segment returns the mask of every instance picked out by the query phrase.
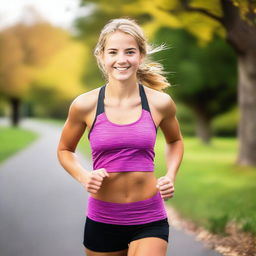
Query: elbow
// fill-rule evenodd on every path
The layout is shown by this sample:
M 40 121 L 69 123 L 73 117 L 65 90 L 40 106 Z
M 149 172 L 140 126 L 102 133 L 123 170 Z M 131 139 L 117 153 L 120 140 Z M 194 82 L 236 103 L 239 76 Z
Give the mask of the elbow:
M 59 144 L 57 148 L 56 154 L 57 156 L 57 158 L 61 165 L 62 162 L 63 156 L 63 154 L 66 150 L 64 147 Z
M 171 145 L 176 144 L 183 144 L 183 138 L 181 137 L 176 139 L 175 139 L 167 142 L 167 144 Z
M 71 153 L 74 153 L 74 151 L 70 149 L 64 147 L 58 146 L 56 154 L 57 154 L 57 158 L 61 165 L 64 160 L 64 157 L 67 158 L 67 154 L 69 153 L 73 154 Z
M 61 160 L 62 150 L 58 147 L 56 152 L 57 158 L 59 162 L 60 164 L 61 162 Z

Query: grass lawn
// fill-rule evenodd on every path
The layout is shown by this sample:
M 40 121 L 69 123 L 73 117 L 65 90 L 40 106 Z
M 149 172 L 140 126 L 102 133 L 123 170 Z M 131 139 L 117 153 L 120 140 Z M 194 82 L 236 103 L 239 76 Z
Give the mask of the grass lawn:
M 32 120 L 39 121 L 55 125 L 62 127 L 64 125 L 65 121 L 66 120 L 61 119 L 45 118 L 41 118 L 33 117 Z
M 17 127 L 17 128 L 13 127 L 9 127 L 1 126 L 0 129 L 0 163 L 1 163 L 6 159 L 17 152 L 21 150 L 34 141 L 38 136 L 36 133 Z
M 223 233 L 226 223 L 230 220 L 234 220 L 241 225 L 242 230 L 256 233 L 256 200 L 255 196 L 256 192 L 256 168 L 242 168 L 234 165 L 238 148 L 238 141 L 234 138 L 214 138 L 210 146 L 203 145 L 197 138 L 192 137 L 184 138 L 185 151 L 183 160 L 177 176 L 175 187 L 175 196 L 166 202 L 177 209 L 183 216 L 210 230 L 212 232 Z M 157 177 L 165 175 L 166 169 L 164 154 L 165 143 L 163 135 L 159 128 L 155 150 L 156 154 L 155 159 L 155 172 Z M 79 143 L 78 149 L 87 154 L 91 160 L 91 152 L 86 131 Z
M 175 189 L 175 196 L 167 202 L 176 208 L 183 216 L 188 218 L 214 232 L 220 233 L 224 232 L 225 225 L 230 220 L 235 220 L 244 231 L 248 231 L 256 233 L 256 200 L 255 196 L 256 192 L 256 168 L 239 167 L 234 164 L 236 159 L 238 148 L 238 141 L 234 138 L 214 138 L 210 146 L 203 145 L 197 138 L 184 138 L 185 151 L 183 161 L 176 180 Z M 157 141 L 156 152 L 156 168 L 157 176 L 164 175 L 165 171 L 164 156 L 164 137 L 160 131 Z

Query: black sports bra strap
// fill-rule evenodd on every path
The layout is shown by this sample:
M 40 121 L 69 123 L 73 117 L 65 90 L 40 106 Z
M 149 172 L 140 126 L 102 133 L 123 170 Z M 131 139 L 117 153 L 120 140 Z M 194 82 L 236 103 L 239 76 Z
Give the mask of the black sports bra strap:
M 101 87 L 100 90 L 98 97 L 97 108 L 96 116 L 97 116 L 102 113 L 104 112 L 104 101 L 105 89 L 106 85 L 105 85 Z
M 147 98 L 145 92 L 144 88 L 142 84 L 139 84 L 140 88 L 140 97 L 141 95 L 142 108 L 148 111 L 149 112 L 150 112 L 150 108 L 149 107 Z
M 106 84 L 100 88 L 100 90 L 98 98 L 97 109 L 96 116 L 104 112 L 104 102 L 105 92 Z M 139 91 L 141 99 L 142 108 L 150 112 L 150 108 L 149 107 L 148 102 L 143 85 L 141 84 L 139 84 Z

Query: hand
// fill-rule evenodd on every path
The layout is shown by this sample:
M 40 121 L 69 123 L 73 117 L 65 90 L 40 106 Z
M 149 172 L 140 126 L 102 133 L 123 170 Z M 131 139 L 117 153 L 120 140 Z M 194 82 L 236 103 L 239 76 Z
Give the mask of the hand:
M 155 186 L 159 189 L 161 196 L 164 200 L 168 200 L 168 199 L 173 197 L 174 193 L 174 182 L 167 176 L 161 176 L 157 181 L 157 185 Z
M 91 172 L 90 173 L 88 178 L 86 184 L 83 184 L 88 192 L 93 194 L 97 193 L 101 186 L 104 178 L 109 177 L 109 175 L 104 167 L 100 169 L 94 170 Z

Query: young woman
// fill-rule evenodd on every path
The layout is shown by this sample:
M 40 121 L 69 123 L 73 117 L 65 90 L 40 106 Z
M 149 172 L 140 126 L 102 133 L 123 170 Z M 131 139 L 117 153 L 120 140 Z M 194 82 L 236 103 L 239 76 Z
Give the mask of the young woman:
M 69 110 L 68 117 L 63 129 L 58 148 L 58 158 L 62 166 L 78 181 L 82 184 L 89 193 L 88 206 L 84 234 L 85 255 L 92 256 L 102 255 L 111 256 L 162 256 L 166 255 L 169 235 L 169 225 L 163 201 L 173 197 L 175 180 L 183 155 L 183 144 L 178 122 L 175 116 L 175 104 L 169 95 L 161 91 L 170 85 L 164 77 L 161 64 L 149 61 L 149 54 L 164 49 L 160 46 L 154 49 L 147 43 L 142 30 L 136 22 L 129 18 L 112 19 L 103 29 L 94 52 L 99 66 L 106 78 L 107 83 L 98 88 L 78 96 L 72 103 Z M 166 142 L 166 162 L 167 168 L 165 176 L 156 179 L 154 172 L 154 148 L 158 127 L 162 129 Z M 88 139 L 92 148 L 93 171 L 85 170 L 77 158 L 75 152 L 76 147 L 87 126 L 88 128 Z

